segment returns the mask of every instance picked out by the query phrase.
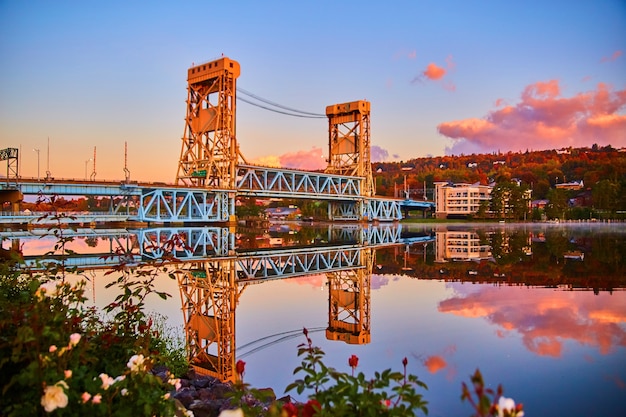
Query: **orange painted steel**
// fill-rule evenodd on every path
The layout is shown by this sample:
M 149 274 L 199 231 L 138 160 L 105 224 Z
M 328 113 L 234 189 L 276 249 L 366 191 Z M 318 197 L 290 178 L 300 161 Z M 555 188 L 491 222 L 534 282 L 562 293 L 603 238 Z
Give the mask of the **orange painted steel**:
M 193 187 L 212 188 L 234 190 L 238 152 L 236 137 L 236 81 L 240 73 L 239 63 L 226 57 L 222 57 L 216 60 L 188 68 L 188 93 L 185 126 L 176 180 L 176 184 Z
M 326 106 L 326 113 L 329 123 L 329 152 L 328 165 L 325 172 L 335 174 L 362 177 L 361 195 L 368 197 L 375 195 L 375 186 L 373 180 L 370 157 L 370 102 L 363 100 Z

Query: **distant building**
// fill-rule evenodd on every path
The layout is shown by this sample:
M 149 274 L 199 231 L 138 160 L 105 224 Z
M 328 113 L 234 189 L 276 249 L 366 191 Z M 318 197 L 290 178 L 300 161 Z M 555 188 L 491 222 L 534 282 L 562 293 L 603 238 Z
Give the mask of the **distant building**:
M 493 186 L 488 185 L 474 184 L 465 184 L 463 183 L 455 184 L 447 182 L 435 182 L 435 198 L 436 210 L 435 214 L 437 218 L 462 218 L 478 212 L 481 202 L 490 200 L 490 197 Z
M 531 208 L 534 209 L 545 209 L 546 206 L 549 202 L 549 200 L 543 199 L 540 199 L 536 200 L 532 200 L 531 204 Z
M 583 188 L 584 187 L 583 180 L 577 182 L 576 181 L 565 183 L 556 184 L 555 186 L 557 189 L 574 190 L 579 190 Z

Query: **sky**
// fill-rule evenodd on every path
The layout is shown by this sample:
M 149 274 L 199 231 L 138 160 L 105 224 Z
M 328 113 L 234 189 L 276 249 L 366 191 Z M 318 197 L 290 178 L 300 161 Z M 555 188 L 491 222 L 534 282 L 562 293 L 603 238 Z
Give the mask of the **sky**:
M 187 68 L 225 56 L 238 61 L 242 69 L 236 86 L 258 97 L 293 109 L 324 115 L 326 106 L 365 99 L 371 103 L 371 161 L 404 161 L 418 157 L 551 149 L 599 145 L 626 146 L 626 4 L 625 0 L 569 1 L 421 0 L 378 2 L 350 1 L 142 1 L 0 1 L 0 148 L 20 148 L 20 175 L 43 178 L 48 170 L 54 178 L 85 178 L 95 171 L 97 179 L 124 180 L 126 166 L 133 180 L 174 182 L 181 152 L 187 94 Z M 248 162 L 304 169 L 323 169 L 328 155 L 328 119 L 289 116 L 237 100 L 236 135 L 240 150 Z

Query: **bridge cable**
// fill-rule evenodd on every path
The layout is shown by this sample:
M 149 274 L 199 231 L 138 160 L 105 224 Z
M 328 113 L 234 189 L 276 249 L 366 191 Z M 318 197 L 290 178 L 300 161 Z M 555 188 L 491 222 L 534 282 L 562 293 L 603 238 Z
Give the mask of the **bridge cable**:
M 245 357 L 276 344 L 291 339 L 298 337 L 302 335 L 302 329 L 278 333 L 260 338 L 244 345 L 236 348 L 236 351 L 239 352 L 243 349 L 247 348 L 262 341 L 273 338 L 277 338 L 275 340 L 265 343 L 250 350 L 246 352 L 242 353 L 237 353 L 237 357 L 241 358 Z M 326 327 L 317 327 L 315 328 L 308 329 L 309 333 L 315 333 L 320 332 L 326 330 Z
M 254 99 L 260 101 L 264 103 L 281 109 L 289 111 L 290 112 L 286 112 L 267 107 L 262 105 L 240 97 L 237 98 L 249 104 L 271 111 L 279 113 L 297 117 L 314 118 L 326 118 L 327 116 L 323 114 L 304 111 L 289 107 L 270 101 L 252 93 L 238 87 L 237 91 Z

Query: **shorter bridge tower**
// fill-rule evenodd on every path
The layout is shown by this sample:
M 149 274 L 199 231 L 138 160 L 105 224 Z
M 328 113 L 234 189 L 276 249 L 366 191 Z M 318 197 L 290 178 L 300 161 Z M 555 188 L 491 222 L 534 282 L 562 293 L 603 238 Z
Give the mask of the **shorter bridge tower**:
M 351 176 L 362 177 L 361 184 L 361 196 L 372 197 L 375 193 L 370 157 L 370 105 L 368 101 L 361 100 L 347 103 L 331 105 L 326 108 L 326 112 L 329 122 L 329 150 L 328 165 L 325 171 L 328 173 Z
M 361 259 L 364 265 L 363 267 L 327 273 L 329 288 L 329 323 L 326 333 L 327 340 L 339 340 L 351 344 L 366 344 L 371 342 L 371 279 L 374 255 L 375 251 L 369 247 L 361 251 Z

